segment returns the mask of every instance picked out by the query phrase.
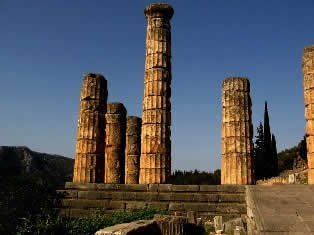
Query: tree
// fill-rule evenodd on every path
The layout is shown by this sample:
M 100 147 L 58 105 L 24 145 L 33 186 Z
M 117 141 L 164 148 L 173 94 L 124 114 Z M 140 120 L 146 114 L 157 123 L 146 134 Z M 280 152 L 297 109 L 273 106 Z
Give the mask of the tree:
M 268 110 L 267 106 L 267 102 L 265 101 L 264 120 L 264 147 L 265 151 L 264 155 L 265 161 L 265 168 L 266 166 L 265 173 L 265 177 L 271 177 L 274 175 L 273 158 L 272 151 L 271 138 L 271 134 L 269 120 Z
M 265 169 L 264 148 L 264 132 L 262 123 L 260 122 L 258 127 L 257 128 L 257 132 L 254 148 L 255 167 L 255 172 L 256 180 L 261 179 L 263 179 L 265 176 Z
M 272 148 L 273 165 L 273 175 L 276 176 L 278 175 L 278 159 L 277 152 L 276 139 L 274 134 L 272 134 L 271 144 Z
M 307 161 L 307 151 L 306 140 L 306 136 L 304 135 L 303 139 L 300 141 L 297 147 L 299 150 L 300 155 L 303 160 Z

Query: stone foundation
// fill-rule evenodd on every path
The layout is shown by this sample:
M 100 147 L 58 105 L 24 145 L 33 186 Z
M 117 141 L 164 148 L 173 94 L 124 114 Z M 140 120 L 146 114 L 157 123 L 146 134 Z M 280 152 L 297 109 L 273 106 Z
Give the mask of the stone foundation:
M 161 208 L 171 215 L 175 215 L 186 216 L 188 211 L 194 211 L 197 217 L 201 217 L 205 219 L 220 215 L 226 220 L 239 217 L 246 214 L 245 186 L 237 185 L 181 185 L 159 184 L 100 184 L 92 183 L 84 184 L 68 182 L 65 186 L 65 190 L 58 190 L 66 194 L 62 202 L 61 215 L 77 217 L 78 216 L 93 216 L 100 212 L 102 214 L 110 214 L 116 211 L 123 211 L 146 207 Z

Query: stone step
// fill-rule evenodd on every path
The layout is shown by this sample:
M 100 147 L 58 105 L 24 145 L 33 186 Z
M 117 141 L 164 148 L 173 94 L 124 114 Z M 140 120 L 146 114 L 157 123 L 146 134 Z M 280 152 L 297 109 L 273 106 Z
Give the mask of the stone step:
M 61 208 L 87 209 L 92 208 L 116 210 L 117 209 L 125 210 L 129 210 L 143 208 L 148 207 L 155 208 L 159 208 L 163 209 L 167 211 L 185 211 L 210 212 L 227 213 L 231 213 L 246 214 L 246 203 L 210 203 L 178 202 L 144 202 L 128 201 L 106 200 L 98 200 L 76 199 L 63 199 Z
M 160 184 L 114 184 L 92 183 L 80 183 L 66 182 L 65 187 L 66 190 L 95 191 L 119 191 L 130 192 L 128 191 L 135 192 L 139 191 L 156 192 L 205 192 L 218 193 L 222 192 L 229 193 L 245 193 L 245 186 L 241 185 L 182 185 Z
M 176 201 L 199 202 L 245 202 L 245 194 L 225 193 L 214 193 L 216 194 L 205 192 L 193 192 L 189 193 L 183 192 L 133 192 L 111 191 L 89 191 L 67 190 L 57 190 L 62 196 L 63 198 L 82 199 L 88 199 L 92 200 L 105 199 L 126 200 L 143 201 Z

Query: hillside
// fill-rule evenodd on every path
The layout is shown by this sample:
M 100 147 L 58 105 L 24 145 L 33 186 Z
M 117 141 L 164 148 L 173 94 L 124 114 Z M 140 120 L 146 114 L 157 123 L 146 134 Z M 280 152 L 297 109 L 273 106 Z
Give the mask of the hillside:
M 291 148 L 287 149 L 284 150 L 278 153 L 278 165 L 279 171 L 280 173 L 287 170 L 292 170 L 298 168 L 303 168 L 304 164 L 306 167 L 307 161 L 307 155 L 306 142 L 306 138 L 304 137 L 297 145 Z
M 44 153 L 35 152 L 24 146 L 19 147 L 13 146 L 0 146 L 0 173 L 3 177 L 14 176 L 18 176 L 26 174 L 30 174 L 34 175 L 39 176 L 38 179 L 42 179 L 43 181 L 48 182 L 57 186 L 63 186 L 65 181 L 72 181 L 72 176 L 74 160 L 63 156 Z

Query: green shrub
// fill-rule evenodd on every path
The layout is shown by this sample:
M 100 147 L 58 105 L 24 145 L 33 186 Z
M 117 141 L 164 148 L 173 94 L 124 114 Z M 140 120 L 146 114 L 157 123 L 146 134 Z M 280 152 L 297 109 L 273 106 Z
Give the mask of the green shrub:
M 132 211 L 126 212 L 117 212 L 110 216 L 106 216 L 98 215 L 94 217 L 68 218 L 69 217 L 47 216 L 37 217 L 35 220 L 31 218 L 24 219 L 23 223 L 21 223 L 17 229 L 17 235 L 47 235 L 70 235 L 93 234 L 97 231 L 105 227 L 112 226 L 116 224 L 132 222 L 133 221 L 145 219 L 152 219 L 155 214 L 163 214 L 166 212 L 162 210 L 154 208 L 146 208 L 142 209 L 137 209 Z

